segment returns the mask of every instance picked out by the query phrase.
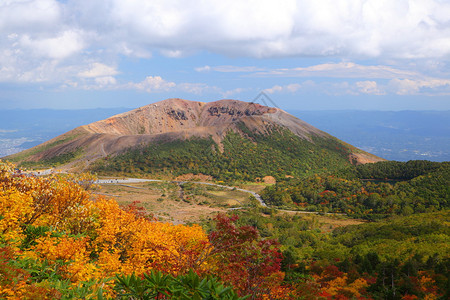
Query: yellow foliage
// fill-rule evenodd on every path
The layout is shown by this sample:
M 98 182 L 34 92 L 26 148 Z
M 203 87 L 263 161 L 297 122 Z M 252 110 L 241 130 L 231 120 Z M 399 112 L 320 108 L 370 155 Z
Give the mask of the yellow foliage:
M 17 245 L 18 243 L 23 237 L 21 225 L 22 225 L 25 218 L 32 213 L 32 198 L 30 195 L 19 192 L 13 188 L 9 190 L 5 191 L 0 190 L 0 215 L 3 217 L 0 221 L 0 230 L 6 242 Z
M 19 254 L 23 257 L 35 259 L 55 266 L 62 278 L 68 279 L 75 285 L 90 279 L 102 279 L 109 278 L 119 273 L 131 274 L 131 273 L 142 274 L 154 269 L 177 275 L 192 268 L 199 272 L 208 272 L 205 256 L 211 248 L 205 231 L 198 225 L 190 226 L 176 225 L 148 220 L 121 209 L 116 201 L 94 196 L 86 190 L 94 180 L 87 175 L 66 177 L 52 176 L 46 178 L 14 174 L 13 166 L 0 162 L 0 229 L 1 237 L 17 250 L 24 240 L 25 235 L 22 229 L 30 225 L 48 228 L 47 234 L 34 240 L 34 245 Z M 20 289 L 1 291 L 1 295 L 20 298 Z M 85 184 L 84 188 L 78 184 Z
M 344 277 L 338 277 L 328 282 L 328 287 L 324 289 L 323 290 L 332 296 L 334 296 L 338 293 L 341 288 L 341 287 L 346 286 L 347 282 L 347 276 L 342 276 Z
M 356 298 L 360 297 L 362 290 L 369 286 L 368 282 L 363 278 L 359 278 L 352 282 L 348 284 L 348 279 L 346 275 L 342 275 L 344 276 L 337 277 L 331 281 L 327 282 L 327 286 L 322 290 L 324 291 L 332 296 L 336 296 L 338 294 L 342 294 L 351 295 Z
M 112 200 L 100 199 L 94 203 L 93 208 L 99 218 L 96 230 L 97 237 L 93 246 L 99 251 L 99 259 L 102 263 L 102 268 L 111 272 L 135 273 L 141 274 L 151 269 L 158 269 L 173 274 L 177 274 L 182 270 L 190 268 L 201 268 L 199 258 L 208 248 L 208 242 L 207 235 L 200 226 L 196 225 L 188 227 L 181 225 L 173 225 L 169 223 L 151 222 L 143 218 L 138 218 L 132 214 L 121 210 L 117 203 Z
M 361 295 L 361 291 L 369 286 L 369 285 L 365 279 L 363 278 L 359 278 L 347 286 L 342 288 L 342 290 L 346 292 L 347 294 L 351 294 L 355 297 L 360 297 Z

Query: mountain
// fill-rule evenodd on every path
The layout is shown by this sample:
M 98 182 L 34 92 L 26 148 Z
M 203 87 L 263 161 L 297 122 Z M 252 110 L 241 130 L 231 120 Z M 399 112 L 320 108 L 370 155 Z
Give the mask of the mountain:
M 79 127 L 35 147 L 7 157 L 8 160 L 19 162 L 26 166 L 39 165 L 43 166 L 56 165 L 74 169 L 88 169 L 106 173 L 112 172 L 133 173 L 167 173 L 178 174 L 187 172 L 208 174 L 218 178 L 228 179 L 234 177 L 245 179 L 252 179 L 262 176 L 295 176 L 310 171 L 340 168 L 345 165 L 366 163 L 384 160 L 343 142 L 280 109 L 236 100 L 223 100 L 207 103 L 177 99 L 168 99 L 163 101 L 141 107 L 103 120 Z
M 46 141 L 64 133 L 76 127 L 109 117 L 110 116 L 130 110 L 125 108 L 107 108 L 85 109 L 65 110 L 43 109 L 4 109 L 0 108 L 0 157 L 14 154 L 40 144 Z
M 450 111 L 288 111 L 293 115 L 359 148 L 386 159 L 399 161 L 418 160 L 428 160 L 440 162 L 450 161 Z

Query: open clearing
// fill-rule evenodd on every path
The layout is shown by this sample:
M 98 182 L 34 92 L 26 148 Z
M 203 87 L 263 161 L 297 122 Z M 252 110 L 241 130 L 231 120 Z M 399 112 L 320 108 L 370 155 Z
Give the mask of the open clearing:
M 170 222 L 175 224 L 198 223 L 211 218 L 220 212 L 226 212 L 231 208 L 255 206 L 256 202 L 252 202 L 248 193 L 237 190 L 232 190 L 215 186 L 203 185 L 192 182 L 188 182 L 181 184 L 174 182 L 141 182 L 139 183 L 115 184 L 101 184 L 101 188 L 95 192 L 115 198 L 120 205 L 126 206 L 136 201 L 148 212 L 152 214 L 159 220 L 165 222 Z M 322 231 L 329 232 L 338 227 L 362 224 L 362 220 L 349 219 L 344 216 L 326 215 L 320 215 L 312 213 L 279 211 L 278 214 L 299 214 L 305 219 L 315 220 Z M 256 184 L 247 184 L 239 187 L 259 192 L 264 188 L 264 185 Z
M 244 207 L 254 203 L 251 202 L 249 194 L 241 191 L 228 189 L 212 186 L 208 186 L 192 183 L 179 184 L 170 182 L 144 182 L 142 183 L 116 184 L 101 184 L 101 188 L 96 191 L 96 193 L 111 197 L 117 200 L 120 205 L 126 206 L 136 201 L 150 213 L 160 220 L 171 222 L 175 224 L 186 223 L 197 223 L 201 221 L 212 217 L 219 212 L 226 212 L 229 208 Z

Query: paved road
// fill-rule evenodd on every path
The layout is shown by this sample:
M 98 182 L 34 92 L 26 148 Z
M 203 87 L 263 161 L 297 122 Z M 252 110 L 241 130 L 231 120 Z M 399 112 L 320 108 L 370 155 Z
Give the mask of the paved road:
M 259 203 L 264 207 L 268 207 L 259 194 L 255 192 L 248 190 L 240 188 L 229 186 L 212 183 L 207 182 L 185 181 L 162 180 L 152 179 L 128 178 L 123 179 L 100 179 L 95 182 L 97 184 L 125 184 L 130 183 L 153 182 L 171 182 L 181 184 L 189 182 L 196 184 L 200 184 L 220 187 L 232 190 L 234 189 L 240 191 L 248 193 L 254 196 Z M 48 169 L 44 170 L 32 172 L 30 173 L 34 175 L 39 176 L 48 175 L 54 173 L 59 173 L 52 169 Z M 314 214 L 319 214 L 319 212 L 301 211 L 289 210 L 277 209 L 280 211 L 291 213 Z M 327 215 L 346 215 L 341 213 L 324 213 Z M 232 209 L 241 209 L 240 207 Z M 134 188 L 134 186 L 128 186 Z
M 104 179 L 98 180 L 94 183 L 101 184 L 125 184 L 130 183 L 151 182 L 172 182 L 181 184 L 189 182 L 187 181 L 179 181 L 165 180 L 147 179 L 129 178 L 124 179 Z M 235 187 L 206 182 L 189 181 L 190 183 L 206 185 L 215 186 L 231 190 L 235 189 L 236 190 L 248 193 L 255 197 L 263 207 L 267 207 L 267 206 L 260 196 L 260 195 L 252 191 L 239 188 Z

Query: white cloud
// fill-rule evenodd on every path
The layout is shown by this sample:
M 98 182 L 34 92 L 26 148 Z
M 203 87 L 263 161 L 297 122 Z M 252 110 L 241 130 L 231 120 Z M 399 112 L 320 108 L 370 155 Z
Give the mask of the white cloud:
M 283 91 L 284 89 L 283 87 L 279 85 L 276 85 L 271 88 L 265 89 L 264 92 L 269 94 L 273 94 L 274 93 Z
M 384 95 L 385 93 L 385 91 L 381 88 L 379 86 L 376 81 L 359 81 L 354 85 L 356 85 L 358 92 L 365 94 L 380 95 Z
M 94 33 L 96 38 L 91 41 L 91 47 L 98 47 L 128 55 L 146 55 L 155 50 L 171 57 L 176 57 L 201 50 L 233 56 L 271 57 L 294 56 L 305 56 L 374 57 L 407 58 L 446 57 L 450 54 L 450 2 L 436 0 L 368 0 L 364 1 L 348 0 L 287 0 L 209 1 L 187 0 L 108 0 L 68 0 L 66 4 L 48 0 L 42 0 L 56 7 L 53 14 L 57 20 L 63 9 L 65 13 L 65 25 L 79 28 L 84 31 Z
M 210 86 L 204 83 L 200 83 L 184 82 L 177 83 L 163 79 L 161 76 L 148 76 L 142 81 L 137 83 L 133 82 L 130 82 L 124 85 L 119 85 L 114 88 L 119 89 L 132 89 L 141 90 L 150 93 L 166 92 L 171 91 L 176 91 L 199 95 L 207 93 L 224 94 L 221 88 L 214 86 Z M 232 92 L 237 93 L 242 90 L 237 89 Z
M 78 53 L 84 48 L 84 42 L 81 33 L 76 31 L 69 30 L 61 33 L 55 36 L 46 38 L 32 38 L 27 34 L 22 36 L 19 43 L 31 53 L 32 53 L 36 56 L 45 58 L 46 57 L 53 59 L 63 59 Z
M 252 66 L 205 66 L 196 68 L 196 72 L 251 73 L 261 76 L 358 78 L 360 82 L 352 91 L 375 94 L 390 91 L 400 94 L 422 92 L 427 89 L 447 89 L 447 84 L 440 79 L 424 76 L 403 62 L 429 59 L 446 62 L 450 56 L 450 2 L 439 0 L 314 0 L 251 0 L 245 1 L 149 0 L 1 0 L 0 5 L 0 82 L 42 82 L 64 84 L 72 86 L 123 86 L 113 77 L 120 72 L 113 67 L 122 56 L 149 59 L 154 51 L 173 58 L 181 57 L 197 52 L 218 54 L 231 57 L 272 58 L 288 57 L 327 57 L 345 60 L 373 59 L 398 61 L 403 67 L 394 67 L 375 64 L 369 66 L 348 62 L 319 64 L 314 66 L 297 68 L 269 69 Z M 149 91 L 167 91 L 175 88 L 194 93 L 217 91 L 225 92 L 219 88 L 197 83 L 176 83 L 151 76 L 140 83 L 131 83 L 129 87 Z M 293 92 L 305 87 L 281 85 L 270 89 Z M 387 91 L 376 79 L 392 80 Z M 445 64 L 434 72 L 438 73 L 445 68 Z M 447 76 L 447 69 L 441 77 Z
M 193 94 L 200 95 L 206 93 L 221 93 L 221 89 L 219 88 L 214 86 L 210 86 L 204 83 L 181 83 L 177 85 L 177 89 L 181 91 L 187 92 Z
M 206 65 L 202 67 L 199 67 L 195 68 L 195 71 L 200 72 L 207 72 L 211 71 L 211 67 L 207 65 Z
M 61 4 L 57 1 L 53 0 L 2 0 L 0 3 L 0 32 L 12 32 L 21 33 L 26 32 L 51 31 L 54 25 L 61 22 L 62 12 Z
M 316 82 L 309 80 L 302 83 L 294 83 L 286 85 L 275 85 L 264 90 L 267 94 L 286 93 L 301 93 L 313 91 L 317 93 L 321 93 L 334 96 L 341 95 L 352 95 L 356 96 L 361 94 L 368 95 L 385 95 L 389 93 L 399 95 L 414 95 L 439 96 L 450 95 L 450 80 L 445 79 L 425 78 L 420 80 L 406 79 L 393 79 L 386 83 L 381 83 L 373 80 L 361 81 L 333 81 L 335 82 L 326 81 Z
M 117 83 L 115 78 L 111 76 L 107 76 L 103 77 L 99 77 L 95 78 L 95 82 L 99 85 L 103 87 L 103 86 L 107 86 L 114 85 Z
M 312 84 L 310 83 L 312 82 L 308 81 L 303 84 L 295 83 L 282 86 L 278 85 L 276 85 L 271 88 L 265 89 L 264 92 L 270 94 L 276 93 L 279 92 L 285 92 L 294 93 L 303 88 L 304 87 L 308 87 Z
M 239 94 L 244 92 L 248 89 L 242 88 L 236 88 L 234 89 L 222 92 L 222 96 L 225 98 L 227 98 L 233 95 Z
M 362 65 L 350 62 L 341 62 L 339 63 L 327 63 L 305 67 L 277 69 L 268 70 L 260 72 L 255 72 L 253 76 L 270 77 L 317 77 L 340 78 L 378 78 L 389 79 L 401 77 L 404 78 L 418 78 L 424 76 L 415 71 L 397 69 L 389 66 L 381 65 Z
M 428 79 L 419 80 L 401 79 L 394 79 L 389 82 L 388 86 L 391 91 L 399 95 L 404 95 L 425 94 L 429 93 L 430 88 L 431 89 L 435 90 L 435 95 L 450 95 L 450 80 L 442 79 L 436 79 L 430 78 Z
M 173 82 L 167 81 L 162 78 L 163 77 L 157 76 L 147 76 L 142 82 L 136 83 L 130 83 L 125 86 L 129 88 L 141 90 L 151 93 L 152 92 L 159 92 L 166 91 L 170 90 L 176 86 L 177 85 Z
M 101 63 L 95 62 L 90 65 L 88 70 L 83 71 L 77 74 L 81 77 L 92 78 L 99 77 L 112 76 L 116 75 L 119 73 L 116 69 L 115 67 L 111 67 Z
M 263 71 L 266 69 L 253 66 L 237 66 L 227 65 L 211 67 L 211 66 L 206 65 L 204 66 L 195 68 L 195 71 L 200 72 L 207 72 L 212 71 L 226 73 L 235 73 L 233 72 L 239 73 L 243 73 L 256 72 Z
M 295 83 L 284 85 L 275 85 L 270 88 L 265 89 L 264 92 L 268 94 L 285 93 L 294 93 L 301 92 L 301 93 L 313 91 L 323 94 L 330 95 L 352 95 L 369 94 L 380 95 L 384 94 L 384 93 L 381 87 L 379 87 L 375 81 L 362 81 L 351 83 L 346 81 L 334 82 L 315 82 L 311 80 L 308 80 L 302 83 Z
M 361 1 L 343 1 L 318 0 L 314 1 L 249 1 L 234 2 L 212 1 L 200 5 L 194 1 L 167 1 L 152 8 L 142 4 L 140 9 L 136 9 L 137 1 L 126 2 L 120 1 L 120 8 L 130 8 L 127 14 L 121 14 L 120 22 L 126 24 L 131 22 L 132 28 L 157 40 L 182 46 L 209 50 L 234 55 L 248 55 L 256 57 L 266 57 L 292 55 L 333 55 L 375 57 L 384 55 L 405 58 L 449 55 L 450 48 L 444 41 L 448 41 L 450 13 L 445 16 L 444 12 L 450 10 L 450 4 L 436 1 L 408 1 L 404 0 L 392 1 L 375 0 Z M 165 18 L 155 15 L 161 11 L 165 12 Z M 172 7 L 179 7 L 175 11 Z M 145 22 L 160 19 L 159 21 Z

